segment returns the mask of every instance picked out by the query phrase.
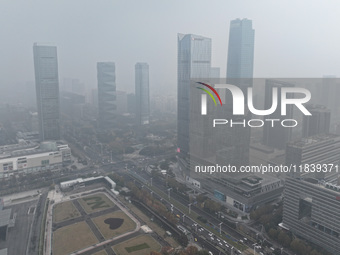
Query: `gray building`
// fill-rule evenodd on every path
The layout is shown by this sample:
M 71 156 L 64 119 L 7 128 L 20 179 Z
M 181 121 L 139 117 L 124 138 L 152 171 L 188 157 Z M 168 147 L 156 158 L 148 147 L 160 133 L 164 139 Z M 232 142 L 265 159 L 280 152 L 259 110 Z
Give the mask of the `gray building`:
M 210 78 L 211 62 L 211 39 L 202 36 L 190 34 L 178 34 L 178 47 L 177 66 L 178 70 L 177 73 L 178 77 L 177 90 L 177 141 L 179 161 L 180 165 L 183 170 L 189 168 L 188 164 L 190 160 L 189 158 L 190 148 L 190 133 L 189 131 L 190 127 L 191 101 L 191 80 L 197 78 L 202 81 Z
M 340 155 L 340 136 L 332 134 L 322 134 L 314 136 L 295 141 L 289 142 L 286 147 L 286 157 L 285 161 L 286 165 L 296 165 L 297 167 L 296 171 L 292 171 L 289 175 L 299 178 L 311 177 L 311 176 L 320 180 L 329 180 L 333 179 L 337 176 L 337 172 L 335 166 L 339 165 Z M 320 171 L 312 171 L 312 169 L 309 171 L 300 171 L 299 167 L 300 165 L 304 166 L 306 163 L 310 168 L 312 163 L 317 168 L 321 164 L 326 164 L 327 170 L 326 172 Z M 333 164 L 333 167 L 332 167 L 328 164 Z
M 97 62 L 97 70 L 98 92 L 98 113 L 99 125 L 100 129 L 105 130 L 109 130 L 113 128 L 116 115 L 116 83 L 115 66 L 115 62 Z
M 48 140 L 60 140 L 60 124 L 59 101 L 59 88 L 58 71 L 57 50 L 56 46 L 41 45 L 35 42 L 33 47 L 34 61 L 35 76 L 36 90 L 37 105 L 39 120 L 39 132 L 41 141 Z
M 214 195 L 215 199 L 224 203 L 230 208 L 234 208 L 244 213 L 250 213 L 250 211 L 258 206 L 274 201 L 281 197 L 284 188 L 283 183 L 280 179 L 267 175 L 255 176 L 257 175 L 248 175 L 238 176 L 235 178 L 226 175 L 218 177 L 196 179 L 201 187 L 202 186 L 205 190 Z
M 296 235 L 320 246 L 336 255 L 340 254 L 340 187 L 335 183 L 318 182 L 317 180 L 309 178 L 301 180 L 291 178 L 287 178 L 285 184 L 283 215 L 283 227 L 288 229 Z
M 302 137 L 307 137 L 316 135 L 321 134 L 328 134 L 330 130 L 331 114 L 330 110 L 325 107 L 326 106 L 318 105 L 314 105 L 308 104 L 310 105 L 306 105 L 307 110 L 313 115 L 310 116 L 304 115 L 303 118 Z
M 227 68 L 227 79 L 253 78 L 254 47 L 255 32 L 252 26 L 252 21 L 247 19 L 235 19 L 230 22 L 229 39 L 228 49 Z
M 254 44 L 255 32 L 252 26 L 252 21 L 247 19 L 235 19 L 230 22 L 229 38 L 227 64 L 227 83 L 235 85 L 239 87 L 244 93 L 253 83 Z M 223 164 L 229 164 L 237 166 L 246 165 L 249 163 L 250 127 L 242 127 L 236 126 L 234 127 L 229 127 L 219 136 L 224 138 L 218 143 L 222 145 L 218 149 L 216 162 Z M 236 121 L 248 120 L 252 117 L 249 111 L 243 118 L 232 115 L 232 104 L 233 100 L 230 93 L 226 91 L 225 94 L 225 102 L 227 109 L 225 112 L 225 116 Z
M 150 109 L 149 88 L 149 65 L 146 63 L 136 63 L 135 68 L 135 84 L 136 106 L 136 114 L 138 125 L 142 125 L 149 124 Z
M 287 142 L 291 141 L 292 131 L 292 127 L 285 127 L 282 125 L 277 125 L 273 127 L 270 125 L 264 125 L 263 130 L 263 144 L 270 147 L 282 150 L 284 150 Z M 265 92 L 264 109 L 270 109 L 272 105 L 273 97 L 272 99 L 273 92 L 273 88 L 277 88 L 278 98 L 278 102 L 282 101 L 281 100 L 281 87 L 293 87 L 294 85 L 283 81 L 267 79 L 265 83 Z M 293 115 L 293 109 L 292 105 L 287 105 L 287 111 L 285 116 L 281 116 L 281 104 L 278 104 L 277 108 L 272 114 L 268 115 L 268 119 L 277 119 L 281 121 L 284 119 L 292 119 Z

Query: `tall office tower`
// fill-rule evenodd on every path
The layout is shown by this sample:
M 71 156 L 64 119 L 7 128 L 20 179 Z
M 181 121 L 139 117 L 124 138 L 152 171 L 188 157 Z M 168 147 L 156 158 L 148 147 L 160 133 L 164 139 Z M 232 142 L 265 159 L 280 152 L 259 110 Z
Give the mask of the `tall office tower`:
M 177 110 L 177 141 L 179 161 L 180 166 L 184 171 L 184 169 L 188 170 L 189 166 L 188 165 L 189 162 L 190 132 L 194 132 L 191 129 L 189 133 L 190 126 L 191 102 L 191 79 L 198 79 L 202 81 L 205 81 L 210 78 L 211 62 L 211 39 L 201 36 L 190 34 L 178 34 L 178 57 L 177 59 L 178 63 L 177 67 L 178 69 L 177 73 L 178 77 L 177 102 L 178 105 Z
M 255 32 L 252 26 L 252 21 L 247 19 L 237 19 L 230 22 L 229 41 L 228 49 L 227 68 L 227 79 L 230 80 L 230 79 L 235 81 L 237 79 L 253 78 L 254 47 Z
M 150 107 L 149 90 L 149 65 L 146 63 L 136 63 L 135 68 L 135 84 L 136 106 L 136 113 L 137 121 L 138 125 L 142 125 L 149 124 Z
M 247 88 L 252 86 L 253 82 L 254 43 L 255 33 L 254 29 L 252 27 L 252 21 L 247 19 L 238 19 L 230 21 L 229 39 L 227 63 L 227 83 L 238 86 L 243 92 L 246 92 Z M 221 146 L 218 148 L 218 163 L 223 164 L 230 164 L 238 167 L 242 165 L 247 165 L 249 162 L 250 127 L 235 126 L 237 127 L 229 127 L 224 131 L 223 140 L 225 141 L 220 142 Z M 232 104 L 233 100 L 229 91 L 227 91 L 221 96 L 225 97 L 225 103 L 228 110 L 225 115 L 227 119 L 233 119 L 236 121 L 248 120 L 251 118 L 251 114 L 249 113 L 241 118 L 232 115 Z
M 300 178 L 306 178 L 313 177 L 320 180 L 330 180 L 336 178 L 337 174 L 336 166 L 340 164 L 340 136 L 332 134 L 323 134 L 314 136 L 295 141 L 289 142 L 286 147 L 285 160 L 286 165 L 290 166 L 291 165 L 296 166 L 296 171 L 291 171 L 289 175 L 293 177 Z M 306 167 L 306 171 L 300 171 L 300 167 Z M 320 163 L 323 166 L 320 169 Z M 326 166 L 328 170 L 326 172 Z
M 303 118 L 302 137 L 307 137 L 316 135 L 321 134 L 328 134 L 330 130 L 331 113 L 329 109 L 328 110 L 325 106 L 319 105 L 314 105 L 308 104 L 310 105 L 306 105 L 307 110 L 313 115 L 310 116 L 304 115 Z
M 292 233 L 320 246 L 321 247 L 335 255 L 340 254 L 340 244 L 339 240 L 340 236 L 340 186 L 335 182 L 330 183 L 324 182 L 319 183 L 316 179 L 308 179 L 300 180 L 292 178 L 286 178 L 284 195 L 283 218 L 283 227 L 288 228 Z
M 60 140 L 60 124 L 59 101 L 59 88 L 58 71 L 57 50 L 56 46 L 41 45 L 37 43 L 34 43 L 33 48 L 34 59 L 35 77 L 36 89 L 37 105 L 39 121 L 39 132 L 41 141 L 48 140 Z
M 97 65 L 98 94 L 98 109 L 99 125 L 102 130 L 109 130 L 113 128 L 116 114 L 116 95 L 115 66 L 115 62 L 98 62 Z
M 263 144 L 273 148 L 284 150 L 286 146 L 286 143 L 291 140 L 292 131 L 292 127 L 285 127 L 282 125 L 274 125 L 272 128 L 272 125 L 264 125 L 263 130 Z M 265 83 L 265 96 L 264 109 L 270 109 L 272 105 L 273 97 L 272 98 L 273 92 L 273 88 L 277 88 L 278 98 L 278 102 L 282 101 L 281 100 L 281 87 L 293 87 L 294 85 L 283 81 L 273 80 L 267 79 Z M 277 108 L 272 114 L 268 116 L 268 119 L 276 119 L 280 120 L 287 119 L 292 119 L 293 115 L 293 109 L 292 105 L 287 105 L 287 111 L 285 116 L 281 116 L 281 106 L 282 105 L 278 104 Z M 288 93 L 287 97 L 290 95 Z

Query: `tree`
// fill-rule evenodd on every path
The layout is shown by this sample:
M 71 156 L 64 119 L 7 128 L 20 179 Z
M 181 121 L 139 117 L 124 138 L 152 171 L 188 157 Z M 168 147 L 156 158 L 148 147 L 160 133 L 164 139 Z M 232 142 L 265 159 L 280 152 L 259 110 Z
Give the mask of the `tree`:
M 273 239 L 277 239 L 278 235 L 278 231 L 276 229 L 272 228 L 271 228 L 268 233 L 271 238 Z
M 291 239 L 288 234 L 283 231 L 280 231 L 278 235 L 278 241 L 285 247 L 289 247 L 291 242 Z

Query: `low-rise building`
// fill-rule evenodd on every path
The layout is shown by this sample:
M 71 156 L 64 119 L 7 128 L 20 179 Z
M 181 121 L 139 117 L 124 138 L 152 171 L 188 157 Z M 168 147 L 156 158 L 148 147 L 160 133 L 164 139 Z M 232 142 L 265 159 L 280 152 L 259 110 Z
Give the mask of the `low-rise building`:
M 22 173 L 34 173 L 42 171 L 51 170 L 57 170 L 61 168 L 63 164 L 67 163 L 71 161 L 71 151 L 67 144 L 58 144 L 55 142 L 44 142 L 40 144 L 31 142 L 27 142 L 21 141 L 19 144 L 3 146 L 0 147 L 0 178 L 7 178 L 12 175 Z

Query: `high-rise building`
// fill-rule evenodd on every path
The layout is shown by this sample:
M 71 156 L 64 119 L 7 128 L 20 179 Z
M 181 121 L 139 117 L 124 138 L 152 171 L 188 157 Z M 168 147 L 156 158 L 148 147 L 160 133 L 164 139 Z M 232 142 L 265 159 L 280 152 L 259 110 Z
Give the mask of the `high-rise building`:
M 252 21 L 247 19 L 235 19 L 230 22 L 229 38 L 227 64 L 227 83 L 235 85 L 239 87 L 244 93 L 253 83 L 254 44 L 255 32 L 252 26 Z M 229 127 L 225 130 L 220 143 L 221 144 L 220 148 L 217 148 L 218 152 L 217 162 L 221 164 L 230 164 L 238 167 L 242 165 L 247 165 L 249 162 L 250 127 L 237 127 Z M 238 117 L 232 115 L 232 103 L 233 101 L 230 93 L 226 91 L 225 98 L 225 103 L 228 109 L 224 115 L 238 122 Z M 242 119 L 248 120 L 252 117 L 249 111 L 248 114 L 242 117 Z
M 328 110 L 325 106 L 319 105 L 314 105 L 308 104 L 310 105 L 306 105 L 307 110 L 312 114 L 310 115 L 305 115 L 303 116 L 302 137 L 308 137 L 320 134 L 328 134 L 330 130 L 331 113 L 329 109 Z
M 108 130 L 113 128 L 116 114 L 116 91 L 115 62 L 98 62 L 97 65 L 98 94 L 98 109 L 99 125 L 102 130 Z
M 228 51 L 227 66 L 227 79 L 238 79 L 253 78 L 254 47 L 255 32 L 252 26 L 252 21 L 247 19 L 235 19 L 230 22 L 229 39 Z
M 178 55 L 177 59 L 178 63 L 177 67 L 178 69 L 177 73 L 178 77 L 177 102 L 178 105 L 177 110 L 177 142 L 179 159 L 181 168 L 188 169 L 188 165 L 189 161 L 188 157 L 190 152 L 189 146 L 190 140 L 190 117 L 191 111 L 190 107 L 191 103 L 191 98 L 190 94 L 191 88 L 191 80 L 196 78 L 204 80 L 210 78 L 211 62 L 211 39 L 201 36 L 190 34 L 178 34 Z
M 291 140 L 292 131 L 292 127 L 285 127 L 282 125 L 277 125 L 272 127 L 271 125 L 264 125 L 263 130 L 263 144 L 270 147 L 282 150 L 284 150 L 287 142 Z M 283 81 L 267 79 L 265 83 L 265 92 L 264 109 L 270 109 L 272 105 L 273 99 L 273 88 L 277 88 L 278 102 L 282 101 L 281 100 L 281 87 L 292 87 L 295 85 Z M 275 119 L 279 120 L 288 119 L 292 119 L 293 115 L 293 109 L 292 105 L 287 105 L 287 111 L 285 116 L 281 116 L 281 106 L 279 103 L 277 107 L 273 113 L 268 116 L 268 119 Z M 286 95 L 292 97 L 295 95 Z
M 135 84 L 136 106 L 136 114 L 138 125 L 142 125 L 149 124 L 150 109 L 149 88 L 149 65 L 146 63 L 136 63 L 135 68 Z
M 41 141 L 48 140 L 60 140 L 60 124 L 59 101 L 59 88 L 58 71 L 57 50 L 57 46 L 42 45 L 35 42 L 33 46 L 35 78 L 36 88 L 37 106 L 39 119 L 39 132 Z
M 291 165 L 296 167 L 295 171 L 291 171 L 289 175 L 297 178 L 312 177 L 325 180 L 332 179 L 337 175 L 336 167 L 340 162 L 340 136 L 332 134 L 319 134 L 321 135 L 312 136 L 307 138 L 303 138 L 299 140 L 287 143 L 285 156 L 286 156 L 285 163 L 289 166 Z M 306 167 L 306 171 L 305 171 L 299 167 Z M 320 164 L 322 165 L 322 169 L 320 168 Z M 307 167 L 311 167 L 310 169 Z
M 309 178 L 301 180 L 292 178 L 287 178 L 285 184 L 283 214 L 283 227 L 288 229 L 296 235 L 316 244 L 335 255 L 340 254 L 340 186 L 335 182 L 331 183 L 325 182 L 318 182 L 317 180 Z

